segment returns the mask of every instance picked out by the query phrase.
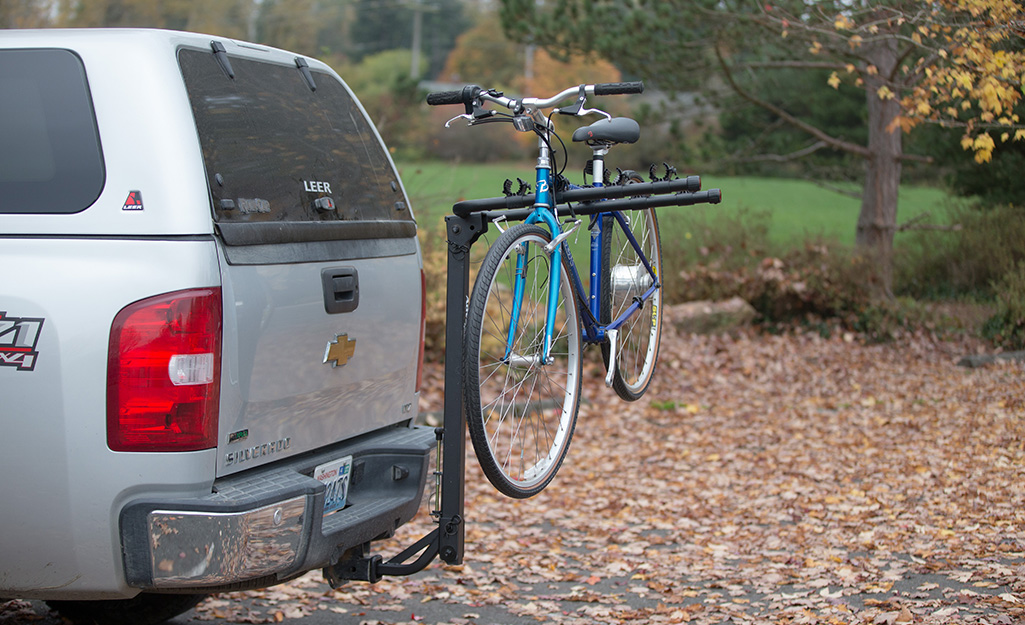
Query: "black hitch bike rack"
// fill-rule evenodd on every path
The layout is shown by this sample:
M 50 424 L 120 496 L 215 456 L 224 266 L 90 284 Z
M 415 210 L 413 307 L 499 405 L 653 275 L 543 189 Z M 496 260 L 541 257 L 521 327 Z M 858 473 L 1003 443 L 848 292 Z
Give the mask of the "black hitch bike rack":
M 333 587 L 347 580 L 377 582 L 384 576 L 407 576 L 423 570 L 437 557 L 448 564 L 461 564 L 463 560 L 465 527 L 464 520 L 465 429 L 466 425 L 463 407 L 462 358 L 462 330 L 465 324 L 466 304 L 469 294 L 470 246 L 488 229 L 484 213 L 475 213 L 464 217 L 452 215 L 445 217 L 448 247 L 446 306 L 446 328 L 443 426 L 436 429 L 441 458 L 441 472 L 435 471 L 435 488 L 440 488 L 440 509 L 432 512 L 437 518 L 437 527 L 401 552 L 385 561 L 380 555 L 369 555 L 369 544 L 350 551 L 336 564 L 324 569 L 325 575 Z
M 435 430 L 440 448 L 441 471 L 435 471 L 435 489 L 440 488 L 440 509 L 431 512 L 437 519 L 437 527 L 398 554 L 385 561 L 382 556 L 369 554 L 369 543 L 348 551 L 337 563 L 324 569 L 324 574 L 333 588 L 349 580 L 377 582 L 384 576 L 407 576 L 422 571 L 437 557 L 449 565 L 462 564 L 464 552 L 465 441 L 466 419 L 463 403 L 462 344 L 469 290 L 470 248 L 487 231 L 489 222 L 500 220 L 515 221 L 526 219 L 535 196 L 527 195 L 458 202 L 445 220 L 448 249 L 447 264 L 445 355 L 443 425 Z M 556 205 L 574 201 L 579 202 L 570 210 L 560 210 L 560 214 L 591 215 L 612 210 L 631 210 L 721 202 L 721 190 L 700 191 L 700 180 L 696 175 L 684 179 L 620 186 L 571 190 L 556 195 Z

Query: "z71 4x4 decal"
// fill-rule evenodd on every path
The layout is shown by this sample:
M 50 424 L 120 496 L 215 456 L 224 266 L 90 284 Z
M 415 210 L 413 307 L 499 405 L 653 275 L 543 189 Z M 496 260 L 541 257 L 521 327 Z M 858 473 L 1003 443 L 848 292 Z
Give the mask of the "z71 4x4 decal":
M 14 367 L 22 371 L 33 371 L 38 355 L 36 348 L 44 318 L 24 318 L 8 317 L 6 312 L 0 311 L 0 366 Z

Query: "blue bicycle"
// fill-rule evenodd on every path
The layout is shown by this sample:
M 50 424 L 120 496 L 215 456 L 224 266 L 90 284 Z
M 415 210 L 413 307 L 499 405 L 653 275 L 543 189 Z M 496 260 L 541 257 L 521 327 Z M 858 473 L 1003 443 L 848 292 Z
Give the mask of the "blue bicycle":
M 644 394 L 652 379 L 659 350 L 662 309 L 661 246 L 654 206 L 720 201 L 718 190 L 697 194 L 700 178 L 672 179 L 668 165 L 665 179 L 646 183 L 634 172 L 622 172 L 614 183 L 608 180 L 604 159 L 614 145 L 638 141 L 640 130 L 636 121 L 585 107 L 587 96 L 643 92 L 642 82 L 580 85 L 548 98 L 510 98 L 497 91 L 468 85 L 463 90 L 429 94 L 428 104 L 463 104 L 466 111 L 448 122 L 465 119 L 472 125 L 501 121 L 511 123 L 517 131 L 536 133 L 539 139 L 534 193 L 512 193 L 507 184 L 507 197 L 460 202 L 452 209 L 461 216 L 487 210 L 486 220 L 503 230 L 485 254 L 469 299 L 463 338 L 463 381 L 466 416 L 474 450 L 485 474 L 498 490 L 513 498 L 534 496 L 551 482 L 565 457 L 574 429 L 581 396 L 582 358 L 584 344 L 599 344 L 607 371 L 606 382 L 623 399 L 634 402 Z M 567 183 L 557 167 L 553 118 L 554 113 L 577 116 L 600 114 L 603 119 L 575 131 L 571 140 L 588 144 L 593 156 L 585 170 L 592 183 L 584 188 Z M 590 233 L 590 269 L 586 291 L 567 241 L 585 222 Z M 508 109 L 508 113 L 485 107 L 489 103 Z M 524 223 L 501 227 L 520 218 Z

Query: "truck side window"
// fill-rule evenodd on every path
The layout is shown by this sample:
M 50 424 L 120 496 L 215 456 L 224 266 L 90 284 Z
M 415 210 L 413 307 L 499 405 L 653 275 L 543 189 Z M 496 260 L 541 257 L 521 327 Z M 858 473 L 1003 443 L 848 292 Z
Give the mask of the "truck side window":
M 0 49 L 0 202 L 0 213 L 43 214 L 64 214 L 81 212 L 94 203 L 104 186 L 105 173 L 102 152 L 84 67 L 80 58 L 69 50 L 53 49 Z

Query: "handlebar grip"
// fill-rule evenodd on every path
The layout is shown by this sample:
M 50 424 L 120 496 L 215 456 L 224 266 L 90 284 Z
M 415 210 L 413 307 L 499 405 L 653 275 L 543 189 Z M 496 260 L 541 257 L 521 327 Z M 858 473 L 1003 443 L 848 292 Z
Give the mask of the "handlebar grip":
M 428 94 L 427 99 L 427 104 L 433 105 L 464 104 L 467 108 L 468 115 L 472 110 L 471 106 L 482 90 L 478 85 L 467 85 L 462 90 L 456 91 L 436 92 Z
M 426 102 L 430 105 L 441 105 L 462 104 L 462 90 L 457 91 L 432 92 L 428 94 Z
M 637 81 L 635 82 L 603 83 L 594 85 L 594 91 L 595 95 L 606 95 L 627 94 L 642 93 L 644 89 L 644 82 Z

